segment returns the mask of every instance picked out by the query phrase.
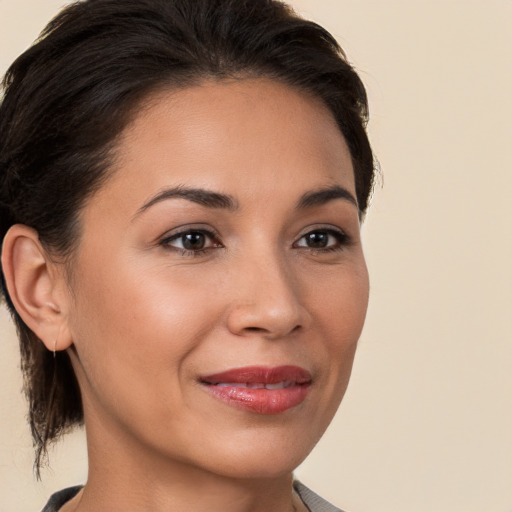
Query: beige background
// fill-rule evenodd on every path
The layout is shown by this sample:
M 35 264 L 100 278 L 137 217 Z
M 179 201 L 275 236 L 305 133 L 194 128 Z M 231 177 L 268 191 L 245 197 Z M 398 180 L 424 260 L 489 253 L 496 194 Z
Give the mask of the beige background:
M 372 117 L 370 133 L 384 173 L 384 188 L 377 188 L 370 213 L 363 229 L 372 281 L 371 302 L 368 319 L 360 344 L 351 386 L 338 416 L 317 448 L 297 474 L 317 491 L 351 512 L 512 512 L 512 99 L 512 0 L 294 0 L 294 6 L 332 30 L 361 73 L 370 93 Z M 0 309 L 0 404 L 0 512 L 36 511 L 54 489 L 83 481 L 87 465 L 81 432 L 58 445 L 52 456 L 52 469 L 44 472 L 43 483 L 36 483 L 31 472 L 32 451 L 26 424 L 15 337 L 5 309 Z M 64 0 L 0 0 L 0 72 L 30 43 Z

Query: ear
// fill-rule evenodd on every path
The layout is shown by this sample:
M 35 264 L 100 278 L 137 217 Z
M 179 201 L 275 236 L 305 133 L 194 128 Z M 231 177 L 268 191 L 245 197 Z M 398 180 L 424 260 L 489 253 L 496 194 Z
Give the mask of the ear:
M 33 229 L 21 224 L 16 224 L 11 227 L 5 236 L 2 249 L 2 267 L 8 291 L 15 308 L 22 319 L 50 351 L 66 349 L 73 343 L 66 320 L 67 298 L 64 292 L 65 288 L 64 273 L 62 266 L 52 261 L 47 252 L 40 242 L 37 232 Z

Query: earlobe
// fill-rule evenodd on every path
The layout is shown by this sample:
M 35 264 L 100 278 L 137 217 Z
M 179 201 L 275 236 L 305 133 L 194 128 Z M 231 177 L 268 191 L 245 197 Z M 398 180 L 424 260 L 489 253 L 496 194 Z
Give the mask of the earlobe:
M 50 351 L 63 350 L 71 346 L 71 337 L 66 323 L 64 298 L 58 292 L 62 278 L 61 272 L 57 272 L 56 264 L 52 262 L 47 252 L 40 243 L 37 231 L 19 223 L 10 228 L 4 238 L 2 250 L 2 266 L 9 295 L 18 313 L 26 324 L 46 346 Z

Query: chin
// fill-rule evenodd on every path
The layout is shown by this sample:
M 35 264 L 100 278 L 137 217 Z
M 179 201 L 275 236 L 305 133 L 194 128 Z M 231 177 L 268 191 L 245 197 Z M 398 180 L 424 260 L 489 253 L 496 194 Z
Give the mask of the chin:
M 285 453 L 283 449 L 276 457 L 275 453 L 268 457 L 263 457 L 259 455 L 252 458 L 236 458 L 236 460 L 231 462 L 226 461 L 226 467 L 222 468 L 217 468 L 217 473 L 225 477 L 230 478 L 253 480 L 269 480 L 281 478 L 291 475 L 294 471 L 306 457 L 308 453 L 297 456 L 295 454 Z
M 274 479 L 289 475 L 304 461 L 316 444 L 320 436 L 315 437 L 315 439 L 305 439 L 293 433 L 284 433 L 286 439 L 272 437 L 272 435 L 251 435 L 242 442 L 224 443 L 222 452 L 212 453 L 212 461 L 216 460 L 214 471 L 227 477 L 246 479 Z M 223 445 L 219 443 L 219 449 Z

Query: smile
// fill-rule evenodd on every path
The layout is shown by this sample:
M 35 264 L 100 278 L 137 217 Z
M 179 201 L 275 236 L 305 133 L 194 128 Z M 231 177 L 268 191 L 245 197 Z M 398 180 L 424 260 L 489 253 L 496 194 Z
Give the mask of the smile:
M 272 368 L 260 367 L 248 367 L 230 370 L 220 373 L 203 377 L 199 380 L 205 389 L 214 397 L 232 406 L 260 414 L 278 414 L 297 406 L 304 401 L 309 391 L 312 381 L 311 374 L 305 369 L 295 366 L 281 366 Z
M 249 388 L 247 389 L 271 389 L 271 390 L 288 388 L 296 384 L 292 381 L 284 381 L 277 383 L 273 384 L 257 383 L 229 383 L 221 382 L 213 385 L 224 387 Z

